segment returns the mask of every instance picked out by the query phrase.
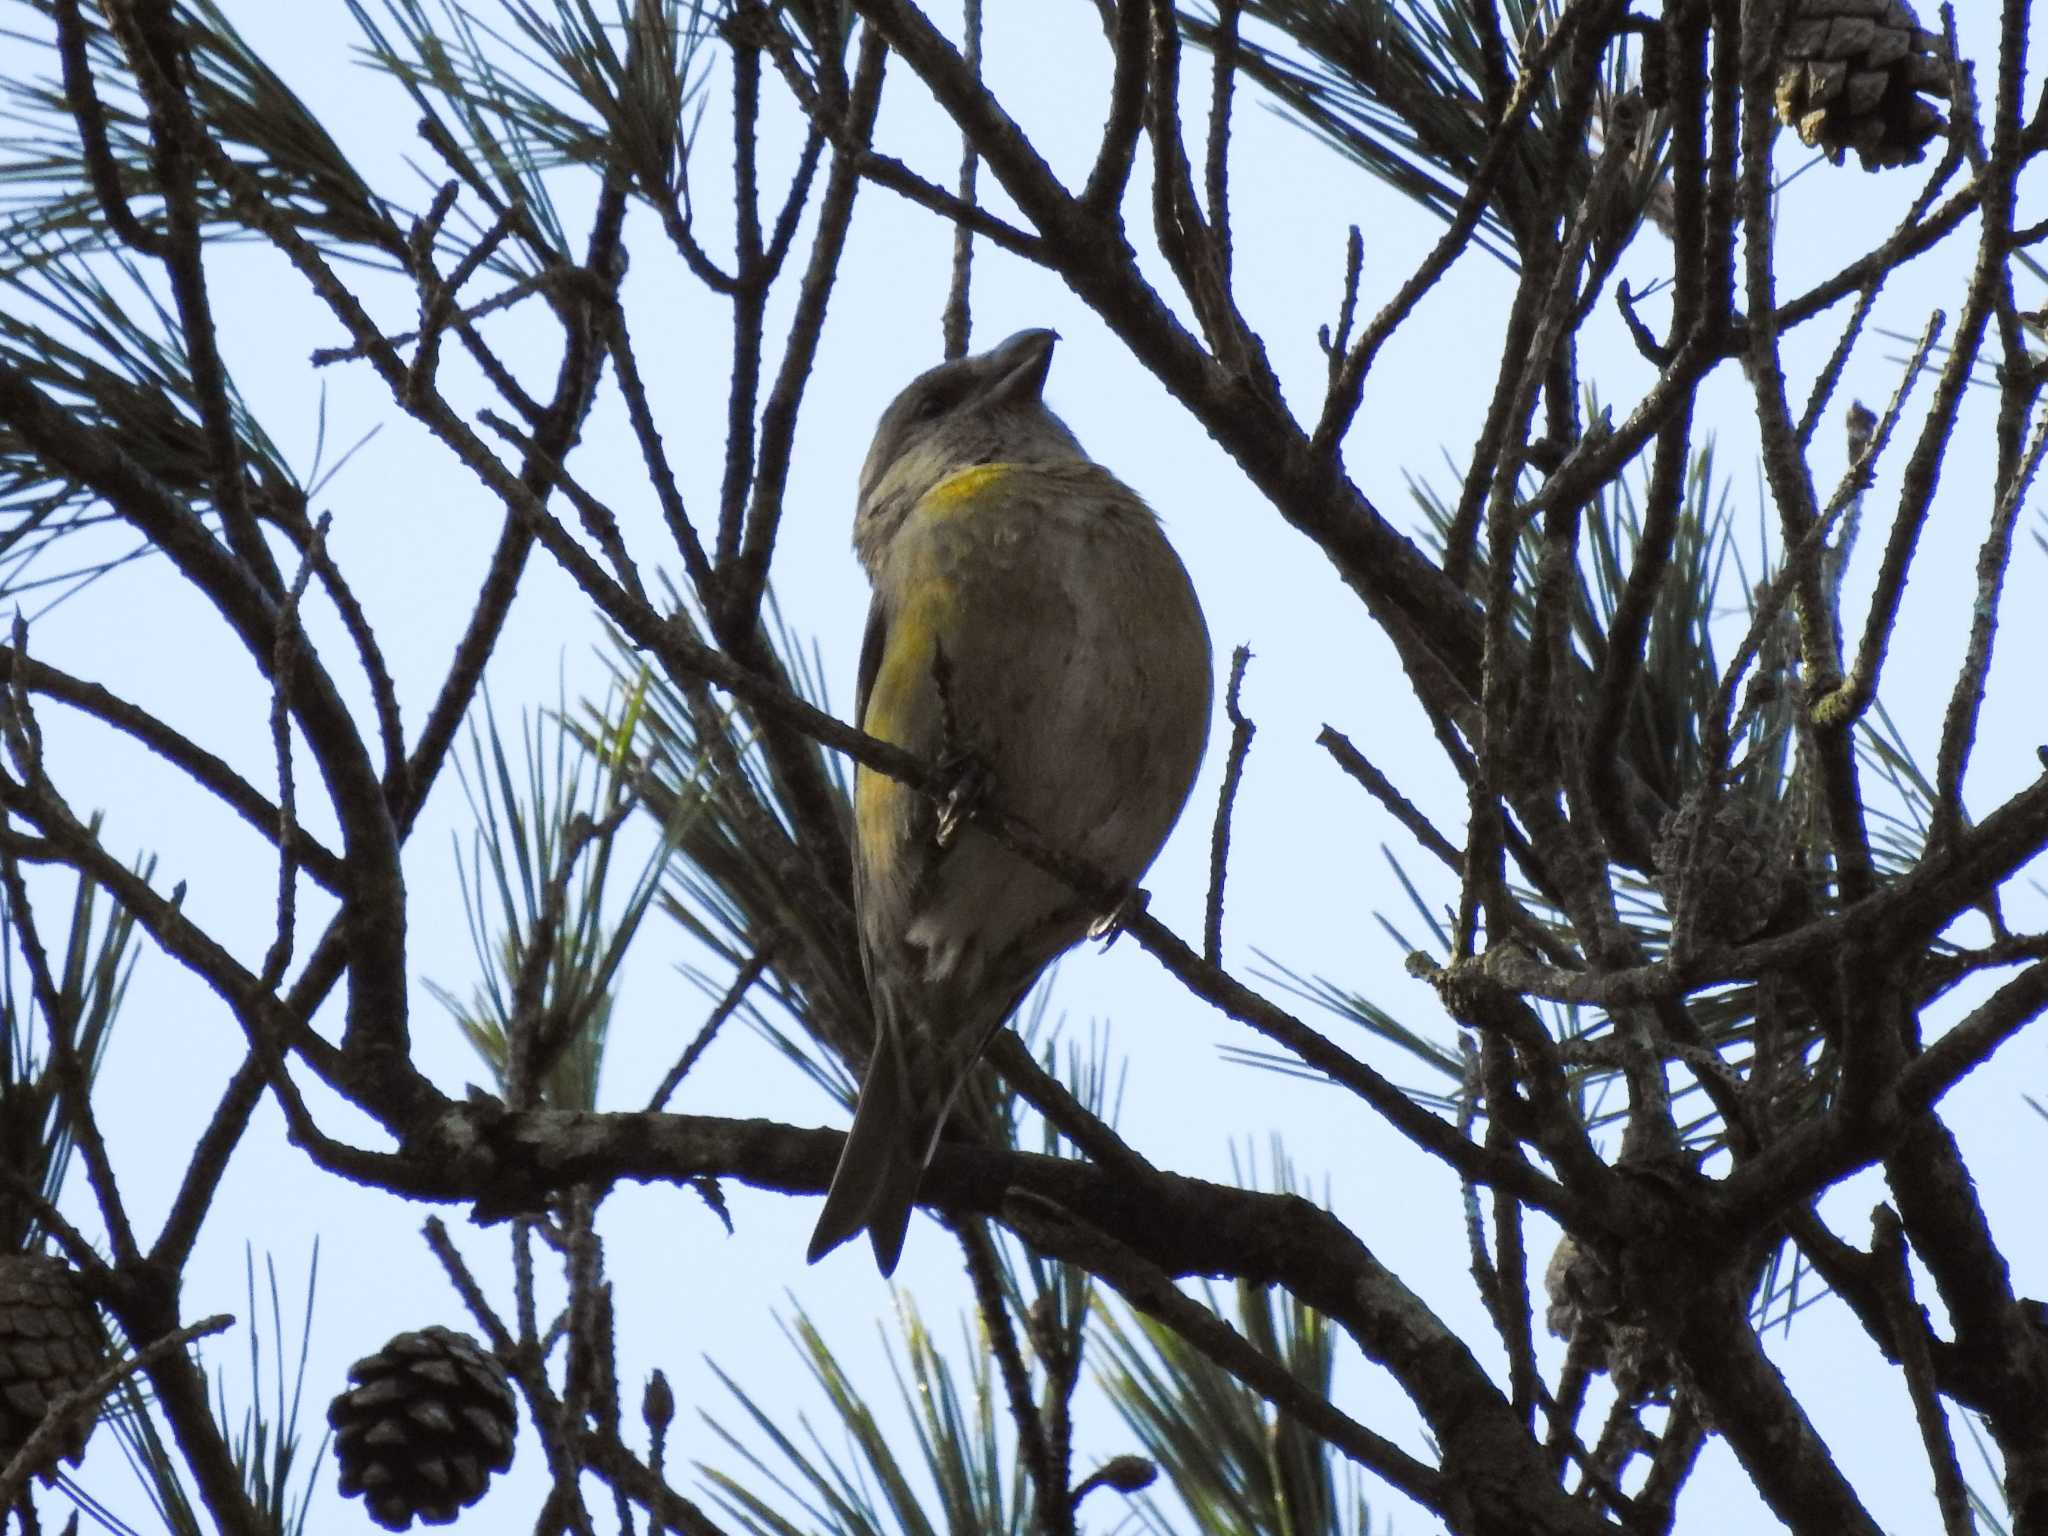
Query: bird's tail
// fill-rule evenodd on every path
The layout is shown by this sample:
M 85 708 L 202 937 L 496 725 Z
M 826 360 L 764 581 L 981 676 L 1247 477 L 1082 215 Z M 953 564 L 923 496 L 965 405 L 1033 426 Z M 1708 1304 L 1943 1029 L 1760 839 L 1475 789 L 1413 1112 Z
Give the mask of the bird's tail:
M 881 1274 L 892 1275 L 901 1254 L 931 1140 L 906 1096 L 901 1057 L 885 1046 L 871 1064 L 832 1183 L 806 1255 L 811 1263 L 866 1227 Z

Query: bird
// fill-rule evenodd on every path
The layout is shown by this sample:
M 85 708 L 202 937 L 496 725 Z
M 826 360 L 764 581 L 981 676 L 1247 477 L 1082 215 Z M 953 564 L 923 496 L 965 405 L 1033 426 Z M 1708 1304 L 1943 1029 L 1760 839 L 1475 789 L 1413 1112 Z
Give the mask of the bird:
M 1090 456 L 1043 399 L 1057 333 L 1036 328 L 921 373 L 885 409 L 860 475 L 853 543 L 873 590 L 858 670 L 855 720 L 860 729 L 933 765 L 948 790 L 939 797 L 861 764 L 854 779 L 852 887 L 859 947 L 876 1030 L 860 1099 L 807 1254 L 811 1263 L 865 1228 L 882 1275 L 895 1272 L 920 1184 L 948 1115 L 981 1054 L 1051 961 L 1116 915 L 1011 849 L 972 819 L 990 807 L 1132 897 L 1183 808 L 1206 750 L 1214 687 L 1208 631 L 1192 581 L 1147 503 Z

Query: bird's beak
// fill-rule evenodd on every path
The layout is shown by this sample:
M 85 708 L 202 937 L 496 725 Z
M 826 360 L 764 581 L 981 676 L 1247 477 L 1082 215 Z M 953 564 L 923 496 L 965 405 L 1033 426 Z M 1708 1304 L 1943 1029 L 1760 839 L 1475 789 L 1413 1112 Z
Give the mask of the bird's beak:
M 985 398 L 992 404 L 1035 402 L 1041 398 L 1055 343 L 1059 338 L 1053 330 L 1040 328 L 1017 333 L 986 354 L 985 361 L 991 380 L 985 391 Z

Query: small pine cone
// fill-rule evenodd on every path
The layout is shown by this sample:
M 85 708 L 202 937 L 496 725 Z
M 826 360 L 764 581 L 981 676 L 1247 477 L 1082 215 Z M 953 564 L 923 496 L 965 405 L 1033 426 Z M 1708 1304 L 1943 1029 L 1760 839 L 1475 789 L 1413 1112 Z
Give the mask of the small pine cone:
M 1599 1258 L 1568 1234 L 1562 1235 L 1546 1269 L 1545 1288 L 1548 1304 L 1546 1322 L 1551 1335 L 1569 1342 L 1584 1332 L 1604 1365 L 1606 1332 L 1619 1307 L 1619 1292 L 1611 1275 Z
M 1769 814 L 1733 798 L 1723 798 L 1708 827 L 1694 887 L 1681 894 L 1695 910 L 1698 931 L 1704 936 L 1740 943 L 1766 930 L 1784 910 L 1793 888 L 1787 843 Z M 1687 858 L 1699 823 L 1700 791 L 1688 791 L 1677 811 L 1667 818 L 1654 853 L 1658 885 L 1674 913 L 1679 905 Z
M 482 1496 L 491 1476 L 511 1466 L 516 1426 L 516 1404 L 503 1369 L 474 1339 L 441 1326 L 397 1335 L 379 1351 L 356 1362 L 348 1374 L 353 1385 L 334 1399 L 329 1408 L 342 1495 L 363 1497 L 373 1519 L 387 1530 L 403 1531 L 415 1520 L 445 1525 Z
M 1157 1465 L 1146 1457 L 1132 1454 L 1114 1456 L 1091 1474 L 1088 1480 L 1128 1495 L 1143 1491 L 1156 1481 L 1158 1474 Z
M 59 1398 L 90 1384 L 107 1362 L 109 1339 L 77 1272 L 58 1258 L 40 1255 L 0 1255 L 0 1467 L 13 1458 Z M 77 1465 L 96 1419 L 89 1416 L 55 1446 L 47 1464 L 34 1469 L 46 1483 L 53 1480 L 59 1456 Z
M 1796 0 L 1782 36 L 1775 91 L 1779 120 L 1795 129 L 1806 145 L 1821 148 L 1836 165 L 1854 148 L 1865 171 L 1920 161 L 1929 142 L 1946 131 L 1946 120 L 1927 96 L 1947 97 L 1951 86 L 1942 38 L 1921 28 L 1907 0 Z
M 1599 1257 L 1568 1234 L 1562 1236 L 1545 1272 L 1546 1323 L 1552 1335 L 1583 1347 L 1588 1368 L 1609 1374 L 1625 1399 L 1661 1400 L 1669 1395 L 1674 1369 L 1646 1326 L 1626 1307 L 1614 1277 Z

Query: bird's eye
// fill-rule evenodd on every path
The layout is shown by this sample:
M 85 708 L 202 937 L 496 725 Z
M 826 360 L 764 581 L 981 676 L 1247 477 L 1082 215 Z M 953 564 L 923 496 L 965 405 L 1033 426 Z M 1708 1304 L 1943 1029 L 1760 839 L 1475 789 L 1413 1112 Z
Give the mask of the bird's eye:
M 946 397 L 940 391 L 932 391 L 925 394 L 917 403 L 913 418 L 921 422 L 928 422 L 936 419 L 945 412 L 948 403 Z

